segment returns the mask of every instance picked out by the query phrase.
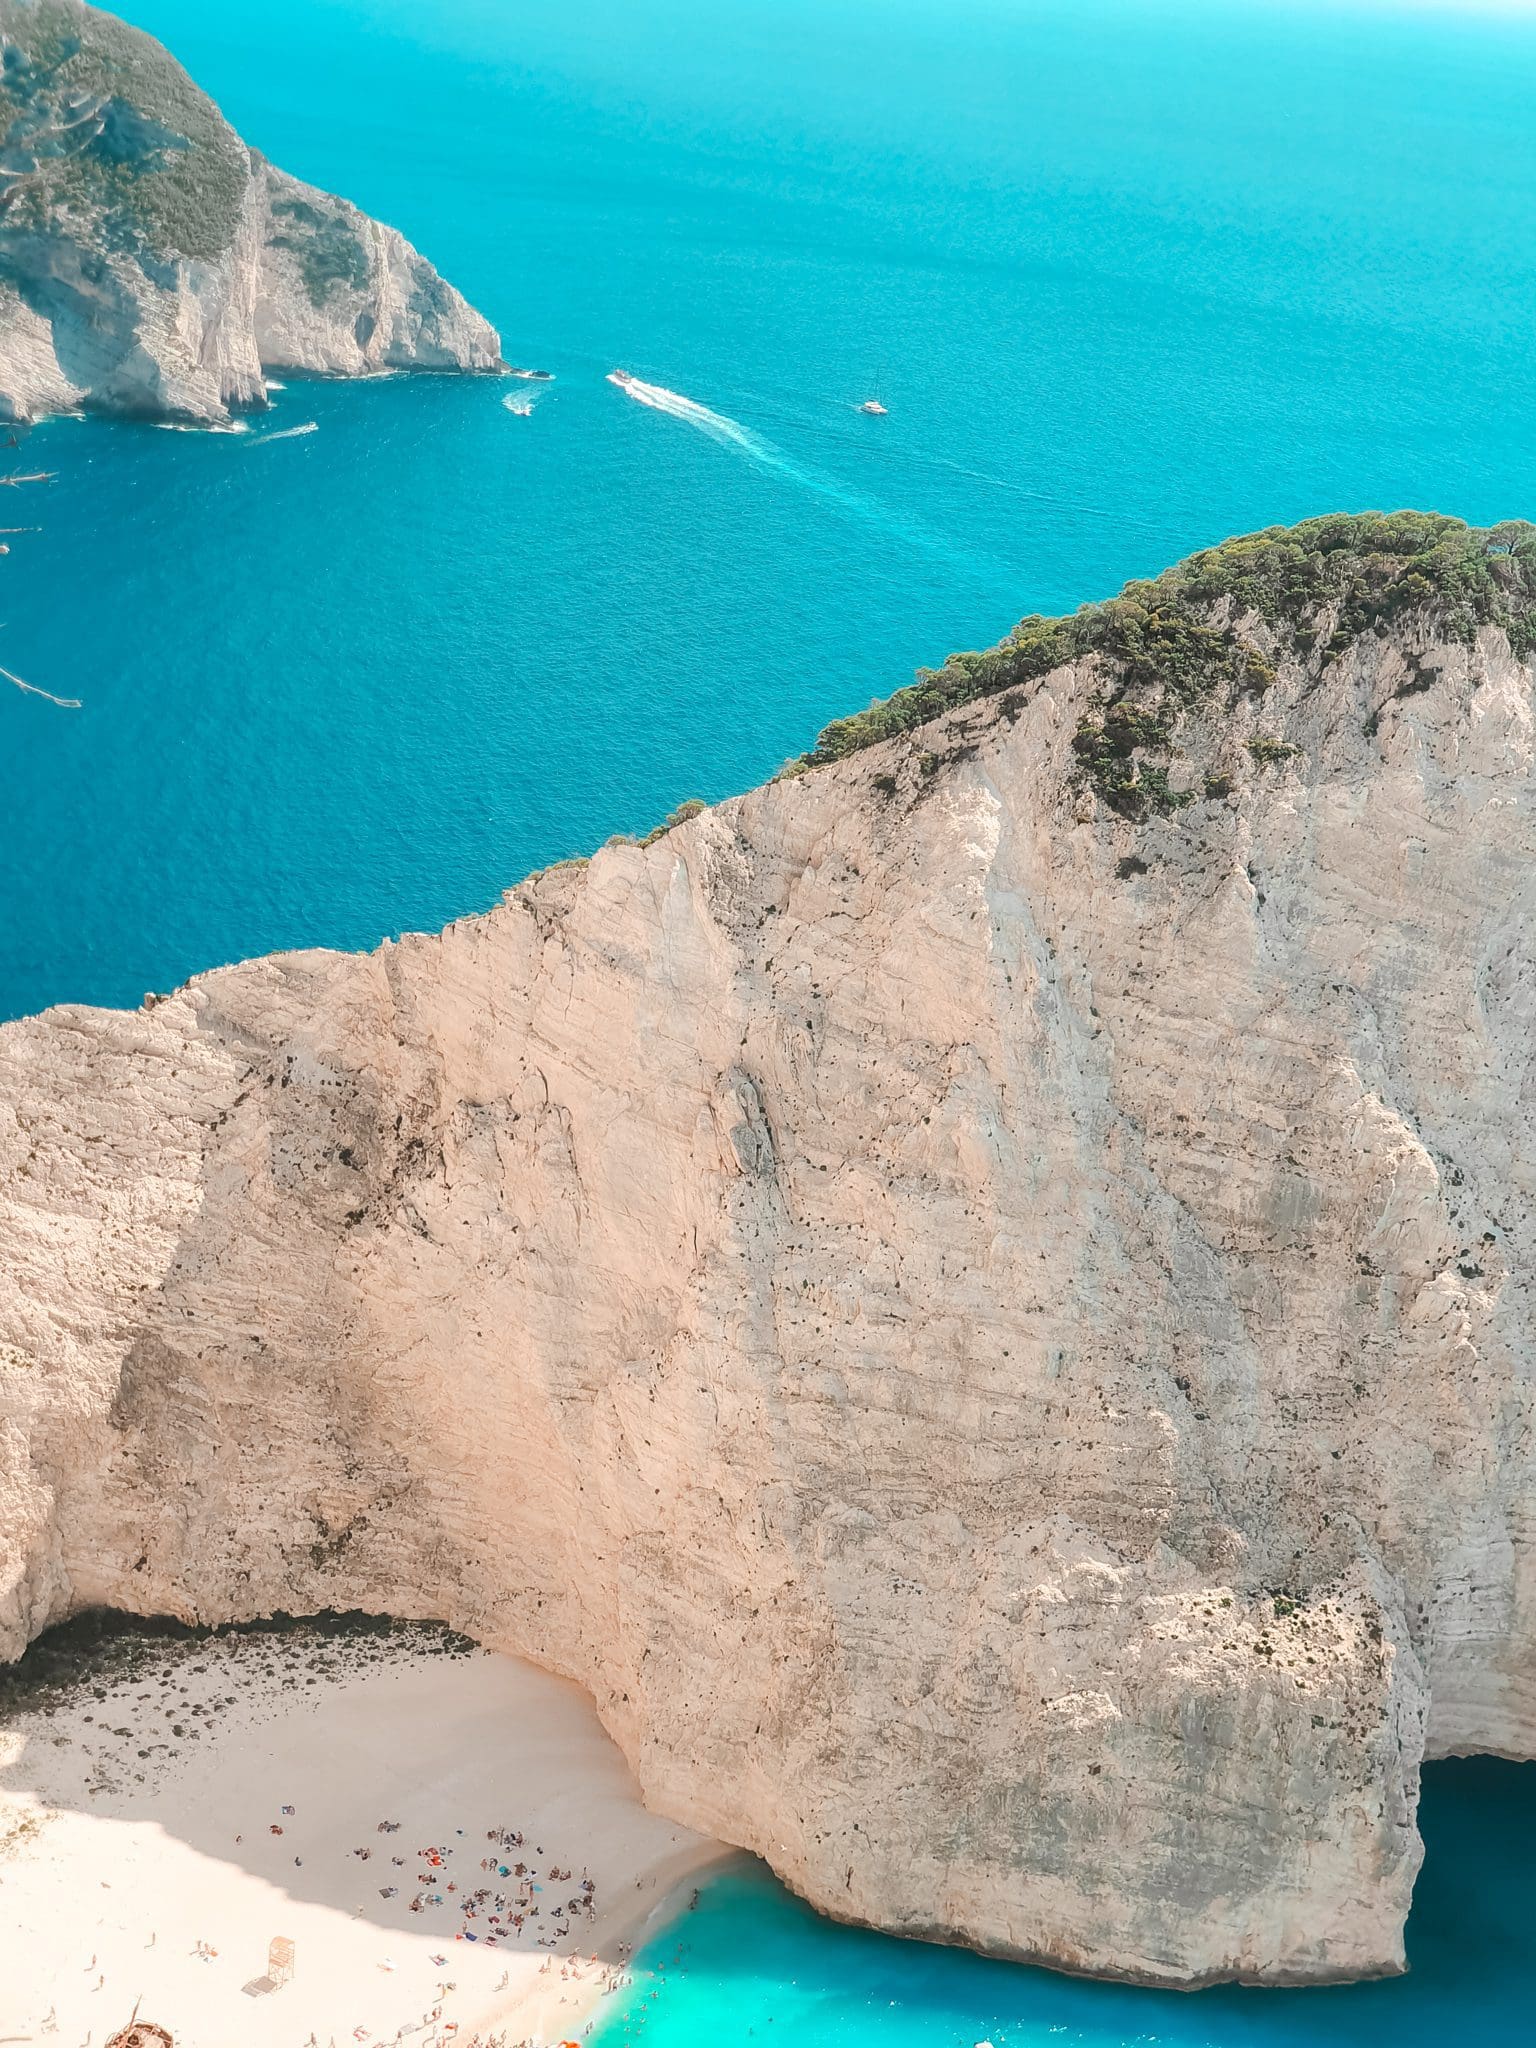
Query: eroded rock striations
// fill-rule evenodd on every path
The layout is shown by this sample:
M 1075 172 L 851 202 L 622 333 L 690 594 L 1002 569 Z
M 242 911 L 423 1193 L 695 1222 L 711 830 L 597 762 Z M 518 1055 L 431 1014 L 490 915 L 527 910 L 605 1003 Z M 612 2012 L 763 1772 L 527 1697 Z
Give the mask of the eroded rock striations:
M 399 235 L 341 200 L 287 177 L 249 149 L 170 55 L 153 38 L 78 0 L 0 0 L 0 418 L 23 421 L 73 408 L 211 424 L 266 402 L 265 370 L 357 375 L 400 369 L 494 370 L 501 367 L 497 332 Z
M 137 1015 L 64 1007 L 0 1031 L 0 1640 L 5 1652 L 92 1603 L 206 1620 L 351 1606 L 436 1618 L 581 1679 L 660 1810 L 752 1848 L 829 1913 L 1077 1968 L 1162 1981 L 1325 1979 L 1400 1968 L 1424 1754 L 1536 1751 L 1531 1314 L 1536 903 L 1528 611 L 1536 535 L 1404 519 L 1332 522 L 1229 546 L 1064 627 L 1042 654 L 1045 621 L 921 685 L 955 707 L 861 749 L 834 727 L 815 769 L 518 886 L 496 911 L 364 956 L 299 952 L 209 973 Z

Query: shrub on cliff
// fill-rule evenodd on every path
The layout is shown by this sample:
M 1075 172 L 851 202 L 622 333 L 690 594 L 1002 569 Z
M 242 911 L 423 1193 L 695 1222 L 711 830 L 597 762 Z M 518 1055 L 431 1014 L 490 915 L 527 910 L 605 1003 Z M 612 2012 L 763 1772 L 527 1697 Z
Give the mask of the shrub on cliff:
M 104 241 L 109 233 L 139 235 L 149 253 L 164 258 L 214 259 L 228 247 L 235 233 L 248 174 L 248 155 L 213 103 L 160 44 L 115 18 L 72 0 L 38 0 L 36 5 L 4 9 L 4 67 L 0 79 L 0 136 L 25 137 L 51 127 L 59 110 L 88 99 L 102 104 L 101 131 L 81 150 L 43 155 L 9 193 L 4 225 L 43 231 L 64 215 L 77 227 L 95 216 Z
M 1400 512 L 1328 516 L 1232 539 L 1195 555 L 1150 581 L 1131 582 L 1117 597 L 1057 619 L 1031 615 L 992 650 L 953 654 L 938 671 L 920 671 L 915 684 L 863 712 L 829 723 L 802 762 L 809 767 L 825 765 L 972 701 L 1032 681 L 1065 664 L 1097 656 L 1112 676 L 1101 730 L 1080 727 L 1078 751 L 1096 784 L 1112 783 L 1122 807 L 1137 812 L 1136 775 L 1122 772 L 1139 743 L 1134 720 L 1163 722 L 1224 686 L 1230 694 L 1261 693 L 1275 680 L 1271 660 L 1236 630 L 1236 620 L 1255 615 L 1301 658 L 1311 658 L 1325 623 L 1324 663 L 1364 635 L 1416 615 L 1445 638 L 1468 641 L 1482 624 L 1500 624 L 1522 656 L 1536 648 L 1536 527 L 1517 521 L 1482 530 L 1446 515 Z

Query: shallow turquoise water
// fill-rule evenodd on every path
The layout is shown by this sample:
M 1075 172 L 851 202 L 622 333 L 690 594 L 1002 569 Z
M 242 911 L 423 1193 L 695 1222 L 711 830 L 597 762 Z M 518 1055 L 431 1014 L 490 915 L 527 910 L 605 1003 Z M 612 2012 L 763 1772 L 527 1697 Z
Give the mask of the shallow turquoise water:
M 286 0 L 122 0 L 127 13 L 171 42 L 248 136 L 282 163 L 400 224 L 501 324 L 512 356 L 559 372 L 529 419 L 509 415 L 494 384 L 422 380 L 286 391 L 277 423 L 319 429 L 281 442 L 58 423 L 32 443 L 60 481 L 5 511 L 44 522 L 0 567 L 5 663 L 85 709 L 0 693 L 0 1015 L 71 997 L 129 1003 L 205 964 L 287 943 L 361 944 L 486 904 L 532 864 L 651 823 L 684 795 L 720 796 L 760 779 L 818 729 L 956 646 L 989 643 L 1026 609 L 1070 606 L 1226 533 L 1337 506 L 1432 504 L 1482 520 L 1533 509 L 1536 23 L 1369 9 L 1054 0 Z M 757 439 L 749 444 L 634 405 L 602 380 L 616 363 L 700 401 Z M 864 420 L 851 408 L 876 389 L 891 416 Z
M 1368 2048 L 1445 2048 L 1462 2041 L 1490 2048 L 1531 2041 L 1536 1981 L 1530 1932 L 1536 1917 L 1536 1766 L 1478 1760 L 1430 1768 L 1420 1817 L 1427 1855 L 1408 1928 L 1409 1975 L 1369 1984 L 1284 1991 L 1220 1988 L 1190 1995 L 1090 1982 L 822 1922 L 757 1866 L 735 1869 L 704 1887 L 699 1905 L 661 1932 L 637 1957 L 634 1988 L 612 2002 L 590 2048 L 848 2048 L 966 2048 L 988 2039 L 997 2048 L 1128 2048 L 1153 2041 L 1171 2048 Z

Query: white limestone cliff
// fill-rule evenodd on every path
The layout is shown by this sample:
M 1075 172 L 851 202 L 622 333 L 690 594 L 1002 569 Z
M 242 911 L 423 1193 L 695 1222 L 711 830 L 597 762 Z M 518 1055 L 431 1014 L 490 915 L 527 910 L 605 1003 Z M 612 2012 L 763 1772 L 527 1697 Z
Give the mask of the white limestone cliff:
M 1162 1982 L 1326 1980 L 1400 1968 L 1424 1755 L 1536 1752 L 1531 1275 L 1536 957 L 1532 673 L 1494 623 L 1463 643 L 1407 623 L 1319 667 L 1246 621 L 1276 683 L 1185 719 L 1174 769 L 1202 760 L 1219 794 L 1133 825 L 1084 786 L 1072 748 L 1104 685 L 1094 656 L 827 767 L 721 805 L 659 839 L 530 879 L 493 912 L 361 957 L 309 951 L 215 971 L 136 1015 L 66 1007 L 0 1030 L 0 1655 L 89 1604 L 205 1620 L 352 1606 L 437 1618 L 580 1679 L 660 1811 L 755 1850 L 825 1912 L 1069 1967 Z M 1258 735 L 1300 751 L 1256 762 Z
M 146 35 L 78 0 L 0 0 L 0 419 L 27 422 L 50 412 L 81 409 L 212 424 L 266 403 L 266 371 L 356 376 L 405 369 L 493 371 L 502 368 L 498 334 L 401 236 L 346 203 L 277 171 L 245 145 L 167 52 Z

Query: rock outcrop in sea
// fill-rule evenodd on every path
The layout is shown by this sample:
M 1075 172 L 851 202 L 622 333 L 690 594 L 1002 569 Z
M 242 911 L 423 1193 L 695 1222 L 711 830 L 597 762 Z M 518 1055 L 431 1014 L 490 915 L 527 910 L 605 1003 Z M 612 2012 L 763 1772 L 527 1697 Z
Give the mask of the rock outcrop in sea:
M 1536 1755 L 1532 1257 L 1536 1132 L 1536 786 L 1532 775 L 1536 530 L 1406 516 L 1327 520 L 1227 544 L 1072 620 L 1038 621 L 824 736 L 806 768 L 662 833 L 529 878 L 490 913 L 359 956 L 304 951 L 217 970 L 133 1014 L 70 1006 L 0 1029 L 0 1649 L 93 1604 L 204 1621 L 352 1607 L 436 1619 L 581 1680 L 659 1811 L 753 1849 L 828 1914 L 1067 1967 L 1173 1984 L 1349 1978 L 1402 1967 L 1421 1760 L 1458 1751 Z
M 265 371 L 360 375 L 400 369 L 496 370 L 502 367 L 496 331 L 399 235 L 346 202 L 286 176 L 248 148 L 172 57 L 152 38 L 79 0 L 0 0 L 0 418 L 26 422 L 46 413 L 77 409 L 212 424 L 266 403 Z

